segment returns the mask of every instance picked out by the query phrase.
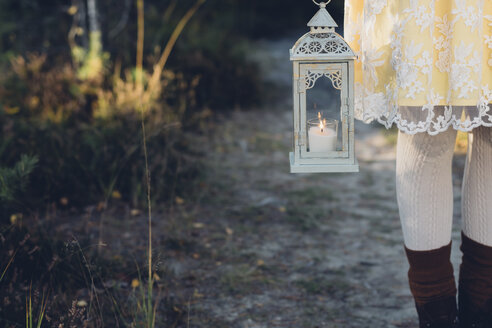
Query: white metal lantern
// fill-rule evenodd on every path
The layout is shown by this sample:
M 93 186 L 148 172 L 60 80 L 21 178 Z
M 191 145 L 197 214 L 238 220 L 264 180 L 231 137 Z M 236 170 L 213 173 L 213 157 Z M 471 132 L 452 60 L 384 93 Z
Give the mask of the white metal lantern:
M 317 3 L 320 9 L 307 25 L 312 29 L 299 39 L 290 51 L 290 59 L 293 63 L 293 88 L 294 152 L 290 153 L 290 165 L 292 173 L 352 172 L 359 172 L 358 162 L 355 157 L 354 146 L 354 60 L 357 56 L 346 42 L 334 29 L 337 25 L 326 9 L 327 2 Z

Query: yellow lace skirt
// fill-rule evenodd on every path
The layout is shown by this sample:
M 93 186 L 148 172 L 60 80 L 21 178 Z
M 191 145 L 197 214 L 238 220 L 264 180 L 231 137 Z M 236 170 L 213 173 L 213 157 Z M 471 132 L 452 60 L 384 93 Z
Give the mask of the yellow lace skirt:
M 355 109 L 357 118 L 367 122 L 376 120 L 388 127 L 396 124 L 401 131 L 408 133 L 426 132 L 436 134 L 451 127 L 465 132 L 481 125 L 492 127 L 492 0 L 345 0 L 345 13 L 344 36 L 358 56 L 355 72 L 356 92 Z

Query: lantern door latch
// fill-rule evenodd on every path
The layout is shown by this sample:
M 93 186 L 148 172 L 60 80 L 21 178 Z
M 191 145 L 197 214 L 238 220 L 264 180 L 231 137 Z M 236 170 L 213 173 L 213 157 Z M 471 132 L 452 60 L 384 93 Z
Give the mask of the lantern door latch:
M 296 142 L 300 147 L 307 146 L 307 142 L 306 133 L 301 131 L 302 132 L 296 132 L 295 135 L 295 140 Z

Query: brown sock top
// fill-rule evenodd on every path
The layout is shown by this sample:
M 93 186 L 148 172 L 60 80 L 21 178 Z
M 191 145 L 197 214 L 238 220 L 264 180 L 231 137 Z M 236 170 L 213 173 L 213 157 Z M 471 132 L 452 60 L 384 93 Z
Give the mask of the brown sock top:
M 462 243 L 460 248 L 463 253 L 467 255 L 466 259 L 474 262 L 479 265 L 486 267 L 492 267 L 492 247 L 484 245 L 475 241 L 468 237 L 461 231 Z
M 464 294 L 460 298 L 466 299 L 478 308 L 483 309 L 486 303 L 492 299 L 492 247 L 481 244 L 469 238 L 462 231 L 462 243 L 460 248 L 463 253 L 462 263 L 460 269 L 460 279 L 459 277 L 460 294 Z
M 410 250 L 405 245 L 405 250 L 410 267 L 408 273 L 410 289 L 415 299 L 416 303 L 420 305 L 436 300 L 456 296 L 456 288 L 452 264 L 450 263 L 451 245 L 451 241 L 449 244 L 437 249 L 425 251 L 418 251 Z
M 424 268 L 433 267 L 437 267 L 450 262 L 451 247 L 452 243 L 451 241 L 450 243 L 437 249 L 421 251 L 417 251 L 409 249 L 405 246 L 405 250 L 409 264 L 418 268 L 422 267 Z

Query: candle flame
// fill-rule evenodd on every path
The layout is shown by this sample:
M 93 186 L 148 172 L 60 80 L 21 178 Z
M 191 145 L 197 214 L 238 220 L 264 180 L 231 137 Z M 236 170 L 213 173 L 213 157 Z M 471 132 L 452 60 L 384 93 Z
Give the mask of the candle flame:
M 318 112 L 318 117 L 320 124 L 319 122 L 320 131 L 323 132 L 326 125 L 326 119 L 322 118 L 321 112 Z

